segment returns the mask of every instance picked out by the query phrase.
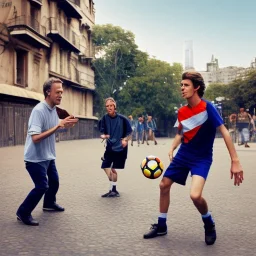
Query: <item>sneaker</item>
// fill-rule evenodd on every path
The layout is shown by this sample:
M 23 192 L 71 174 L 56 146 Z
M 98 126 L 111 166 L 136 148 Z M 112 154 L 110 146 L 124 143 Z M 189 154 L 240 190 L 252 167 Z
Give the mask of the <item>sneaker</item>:
M 118 191 L 111 191 L 108 196 L 109 197 L 120 197 L 120 195 Z
M 213 222 L 211 225 L 207 224 L 206 226 L 206 224 L 204 225 L 205 233 L 205 243 L 208 245 L 213 245 L 215 242 L 217 237 L 216 234 L 215 224 Z
M 43 207 L 43 211 L 53 211 L 60 212 L 65 211 L 65 209 L 56 203 L 54 203 L 54 204 L 50 206 L 44 205 Z
M 148 239 L 153 238 L 158 236 L 162 236 L 167 234 L 167 226 L 162 226 L 164 227 L 157 225 L 159 224 L 152 224 L 149 232 L 143 235 L 144 239 Z
M 101 196 L 101 197 L 105 197 L 103 198 L 107 197 L 108 197 L 108 196 L 111 192 L 111 190 L 109 190 L 109 191 Z
M 245 144 L 246 149 L 247 148 L 249 148 L 251 147 L 247 144 Z

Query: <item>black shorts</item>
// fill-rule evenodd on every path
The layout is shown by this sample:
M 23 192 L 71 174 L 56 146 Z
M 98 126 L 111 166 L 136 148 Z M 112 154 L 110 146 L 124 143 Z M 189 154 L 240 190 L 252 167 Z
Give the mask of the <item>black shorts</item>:
M 109 168 L 120 169 L 124 169 L 127 156 L 127 151 L 125 148 L 124 150 L 119 152 L 111 151 L 105 151 L 104 155 L 103 159 L 104 158 L 102 163 L 101 168 Z

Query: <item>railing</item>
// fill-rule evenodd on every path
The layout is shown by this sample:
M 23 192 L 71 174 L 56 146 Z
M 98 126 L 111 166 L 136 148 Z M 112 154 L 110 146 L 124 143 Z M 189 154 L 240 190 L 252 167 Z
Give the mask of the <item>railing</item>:
M 93 89 L 95 88 L 94 83 L 94 75 L 91 75 L 87 73 L 79 71 L 74 65 L 71 72 L 71 80 L 76 82 L 81 85 L 85 87 Z
M 28 16 L 23 15 L 12 19 L 11 18 L 7 25 L 8 27 L 23 26 L 21 25 L 27 26 L 31 28 L 40 34 L 44 36 L 46 36 L 46 28 L 40 24 L 37 20 L 30 16 Z
M 51 17 L 50 19 L 49 17 L 50 25 L 50 30 L 54 30 L 59 32 L 58 33 L 68 41 L 74 45 L 75 45 L 77 49 L 79 49 L 80 41 L 79 37 L 73 30 L 70 26 L 62 22 L 57 18 L 53 17 Z

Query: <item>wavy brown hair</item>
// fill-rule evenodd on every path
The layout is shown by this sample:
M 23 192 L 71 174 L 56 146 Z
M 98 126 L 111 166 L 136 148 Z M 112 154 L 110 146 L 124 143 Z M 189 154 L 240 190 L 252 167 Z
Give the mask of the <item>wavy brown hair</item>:
M 188 79 L 192 81 L 194 89 L 195 88 L 200 87 L 197 92 L 198 92 L 199 97 L 201 98 L 203 97 L 206 86 L 205 85 L 204 80 L 201 74 L 197 72 L 186 72 L 182 74 L 182 80 Z

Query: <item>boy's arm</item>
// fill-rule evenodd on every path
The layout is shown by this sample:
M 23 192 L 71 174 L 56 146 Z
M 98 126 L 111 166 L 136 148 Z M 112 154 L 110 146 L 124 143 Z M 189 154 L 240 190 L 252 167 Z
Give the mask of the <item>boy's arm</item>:
M 172 143 L 169 153 L 168 153 L 170 161 L 174 160 L 173 159 L 173 153 L 177 147 L 181 144 L 182 136 L 179 132 L 178 132 L 175 137 Z
M 230 155 L 231 161 L 231 170 L 230 168 L 231 176 L 231 180 L 234 176 L 234 185 L 238 185 L 239 186 L 242 182 L 244 178 L 243 177 L 243 171 L 235 148 L 229 133 L 225 126 L 223 124 L 219 126 L 219 130 L 221 133 L 223 137 L 228 150 Z

